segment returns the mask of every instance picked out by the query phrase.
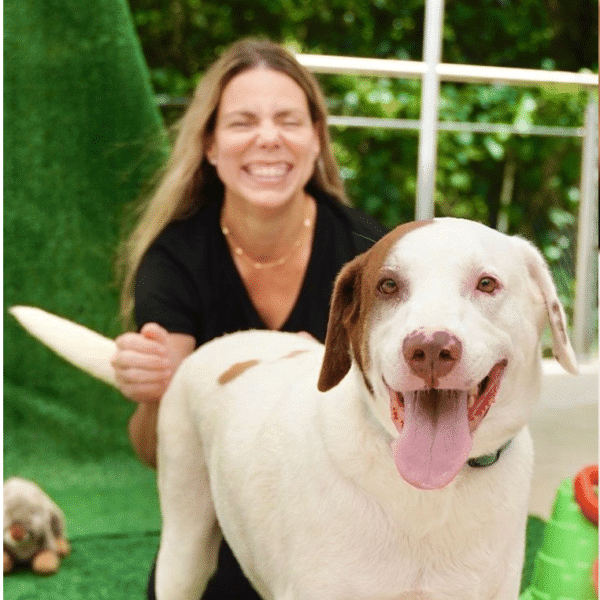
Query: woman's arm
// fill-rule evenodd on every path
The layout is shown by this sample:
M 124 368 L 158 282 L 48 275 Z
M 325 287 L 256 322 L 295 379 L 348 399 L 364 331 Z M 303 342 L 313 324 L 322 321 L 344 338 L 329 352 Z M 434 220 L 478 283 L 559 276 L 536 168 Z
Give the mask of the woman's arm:
M 117 351 L 112 360 L 120 390 L 128 399 L 140 403 L 130 420 L 128 430 L 131 443 L 141 461 L 152 467 L 156 466 L 157 435 L 156 431 L 159 403 L 177 368 L 184 358 L 193 352 L 195 345 L 195 338 L 189 334 L 171 333 L 155 323 L 146 323 L 139 333 L 127 333 L 117 338 Z

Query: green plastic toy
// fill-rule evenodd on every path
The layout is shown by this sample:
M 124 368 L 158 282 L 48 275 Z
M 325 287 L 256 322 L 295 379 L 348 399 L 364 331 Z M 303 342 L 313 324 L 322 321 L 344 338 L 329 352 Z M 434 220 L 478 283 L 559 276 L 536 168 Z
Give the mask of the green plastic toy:
M 546 525 L 542 545 L 535 559 L 531 585 L 521 596 L 519 600 L 598 600 L 598 497 L 597 493 L 598 477 L 598 465 L 593 465 L 582 470 L 575 479 L 564 479 L 558 488 L 551 518 Z

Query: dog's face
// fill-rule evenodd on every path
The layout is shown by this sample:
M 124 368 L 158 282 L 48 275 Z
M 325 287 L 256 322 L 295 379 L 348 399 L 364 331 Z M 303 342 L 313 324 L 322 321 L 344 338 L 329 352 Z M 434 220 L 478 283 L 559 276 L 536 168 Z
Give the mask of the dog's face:
M 371 409 L 394 440 L 392 446 L 397 469 L 405 480 L 418 488 L 431 489 L 446 486 L 462 468 L 469 457 L 495 451 L 526 423 L 539 392 L 540 368 L 540 336 L 549 317 L 553 329 L 555 355 L 567 370 L 576 371 L 575 360 L 566 332 L 564 313 L 545 263 L 537 250 L 520 238 L 509 237 L 480 224 L 458 219 L 440 219 L 400 226 L 377 243 L 372 249 L 345 266 L 336 281 L 319 387 L 323 392 L 337 384 L 355 363 L 372 395 Z

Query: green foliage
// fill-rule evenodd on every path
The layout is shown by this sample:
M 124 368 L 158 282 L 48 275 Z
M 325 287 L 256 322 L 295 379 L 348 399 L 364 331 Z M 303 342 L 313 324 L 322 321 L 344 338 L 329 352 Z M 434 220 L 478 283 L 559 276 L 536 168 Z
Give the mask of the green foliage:
M 218 55 L 224 47 L 240 37 L 249 35 L 264 36 L 288 44 L 296 50 L 314 53 L 420 60 L 422 55 L 424 10 L 424 0 L 410 0 L 400 3 L 387 0 L 325 0 L 317 4 L 311 0 L 235 0 L 225 3 L 209 0 L 130 0 L 130 4 L 157 92 L 184 93 L 192 88 L 196 78 Z M 463 0 L 446 4 L 445 13 L 443 59 L 448 62 L 578 71 L 583 68 L 597 70 L 597 7 L 593 0 L 574 0 L 568 3 L 545 2 L 541 0 Z

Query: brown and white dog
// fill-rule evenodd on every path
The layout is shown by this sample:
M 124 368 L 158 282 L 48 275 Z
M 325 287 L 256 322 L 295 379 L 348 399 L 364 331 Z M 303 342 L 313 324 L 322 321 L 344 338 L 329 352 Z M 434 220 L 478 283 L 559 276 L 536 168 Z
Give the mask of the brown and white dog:
M 578 370 L 566 331 L 565 316 L 547 267 L 538 251 L 522 238 L 506 236 L 477 223 L 456 219 L 439 219 L 400 226 L 343 268 L 335 284 L 325 347 L 299 335 L 260 331 L 231 334 L 204 345 L 182 363 L 162 401 L 159 419 L 158 482 L 163 523 L 157 570 L 158 600 L 198 600 L 215 566 L 218 547 L 223 534 L 251 582 L 267 600 L 516 600 L 519 592 L 533 446 L 526 424 L 539 395 L 541 372 L 540 336 L 549 319 L 557 359 L 570 373 Z M 63 323 L 18 308 L 14 314 L 59 352 L 68 353 L 78 340 L 69 341 Z M 94 342 L 78 327 L 72 333 L 88 343 L 92 373 L 104 377 L 111 351 L 104 339 L 94 358 Z

